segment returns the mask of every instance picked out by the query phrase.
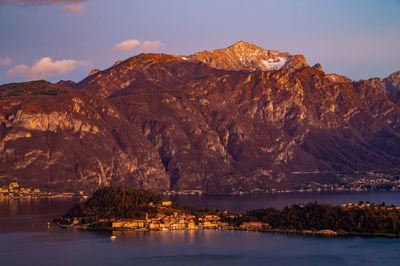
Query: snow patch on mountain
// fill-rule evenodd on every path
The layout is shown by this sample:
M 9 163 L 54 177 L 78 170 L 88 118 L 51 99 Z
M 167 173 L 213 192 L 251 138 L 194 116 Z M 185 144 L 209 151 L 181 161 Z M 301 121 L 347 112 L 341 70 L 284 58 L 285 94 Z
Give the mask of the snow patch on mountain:
M 276 58 L 270 58 L 267 60 L 262 60 L 262 65 L 260 66 L 263 71 L 275 70 L 279 70 L 281 68 L 287 63 L 288 59 L 287 57 L 278 57 Z

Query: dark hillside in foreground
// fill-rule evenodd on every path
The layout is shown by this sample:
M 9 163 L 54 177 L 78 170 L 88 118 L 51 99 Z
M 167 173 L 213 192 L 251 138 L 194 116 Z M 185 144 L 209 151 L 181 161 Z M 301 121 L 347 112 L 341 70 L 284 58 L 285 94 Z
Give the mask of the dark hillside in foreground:
M 157 204 L 161 203 L 162 199 L 160 195 L 153 192 L 139 189 L 135 189 L 131 187 L 105 187 L 107 188 L 102 188 L 96 191 L 89 200 L 84 203 L 77 204 L 66 213 L 65 217 L 73 218 L 74 217 L 90 217 L 91 219 L 112 218 L 143 218 L 146 212 L 149 213 L 153 213 L 153 208 L 149 208 L 148 206 L 150 202 Z

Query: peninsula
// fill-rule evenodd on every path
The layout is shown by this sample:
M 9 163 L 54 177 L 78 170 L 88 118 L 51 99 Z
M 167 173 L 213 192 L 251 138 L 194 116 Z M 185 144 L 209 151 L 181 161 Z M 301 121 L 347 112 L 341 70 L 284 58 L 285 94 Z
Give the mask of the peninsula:
M 236 213 L 224 210 L 210 210 L 206 208 L 194 208 L 163 200 L 160 194 L 150 191 L 128 187 L 105 187 L 98 190 L 85 202 L 77 204 L 62 217 L 54 219 L 54 223 L 65 228 L 119 230 L 153 231 L 217 229 L 222 230 L 246 230 L 282 233 L 329 235 L 363 235 L 400 237 L 400 206 L 387 206 L 383 204 L 372 204 L 368 202 L 351 203 L 335 206 L 329 204 L 311 203 L 304 205 L 293 205 L 280 210 L 273 208 L 251 210 L 245 213 Z

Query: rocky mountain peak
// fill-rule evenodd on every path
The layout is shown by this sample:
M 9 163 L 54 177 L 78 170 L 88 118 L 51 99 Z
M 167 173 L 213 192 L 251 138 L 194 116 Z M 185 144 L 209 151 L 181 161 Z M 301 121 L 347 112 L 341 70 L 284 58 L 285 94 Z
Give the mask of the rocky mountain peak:
M 388 76 L 385 80 L 387 90 L 391 93 L 400 91 L 400 71 L 397 71 Z
M 387 94 L 396 93 L 400 92 L 400 71 L 396 71 L 387 77 L 383 79 L 381 78 L 377 78 L 377 77 L 362 81 L 375 88 L 382 93 Z
M 222 49 L 220 50 L 224 50 L 226 52 L 234 52 L 243 55 L 247 55 L 253 53 L 264 53 L 266 52 L 270 55 L 275 55 L 279 54 L 279 51 L 271 50 L 266 50 L 258 46 L 248 42 L 242 41 L 240 41 L 236 43 L 228 47 L 229 48 Z
M 284 53 L 274 50 L 267 50 L 248 42 L 240 41 L 229 47 L 224 49 L 218 49 L 211 51 L 203 51 L 192 55 L 187 58 L 192 61 L 199 61 L 205 63 L 214 68 L 227 70 L 251 72 L 258 71 L 266 71 L 284 69 L 291 71 L 300 70 L 308 65 L 303 55 L 291 55 L 288 53 Z
M 318 71 L 323 72 L 323 70 L 322 66 L 318 63 L 313 66 L 311 68 Z

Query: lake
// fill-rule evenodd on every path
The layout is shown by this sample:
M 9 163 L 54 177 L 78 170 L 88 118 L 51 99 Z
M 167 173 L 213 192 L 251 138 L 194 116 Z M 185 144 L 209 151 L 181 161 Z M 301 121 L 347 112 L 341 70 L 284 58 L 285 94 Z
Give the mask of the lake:
M 322 265 L 400 265 L 400 238 L 344 237 L 325 238 L 321 237 L 284 235 L 268 233 L 233 231 L 220 231 L 208 230 L 165 232 L 114 232 L 117 240 L 110 240 L 111 232 L 101 231 L 82 231 L 48 227 L 46 223 L 54 217 L 61 215 L 77 201 L 71 200 L 50 200 L 44 199 L 32 200 L 0 200 L 0 253 L 1 265 L 165 265 Z M 379 191 L 375 192 L 335 192 L 266 194 L 238 196 L 190 195 L 171 196 L 177 202 L 193 206 L 243 211 L 254 208 L 273 207 L 281 208 L 294 203 L 305 203 L 311 201 L 325 202 L 335 204 L 363 201 L 400 205 L 400 192 Z

